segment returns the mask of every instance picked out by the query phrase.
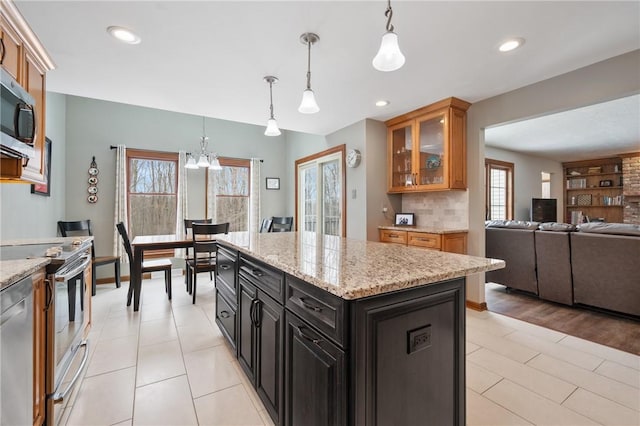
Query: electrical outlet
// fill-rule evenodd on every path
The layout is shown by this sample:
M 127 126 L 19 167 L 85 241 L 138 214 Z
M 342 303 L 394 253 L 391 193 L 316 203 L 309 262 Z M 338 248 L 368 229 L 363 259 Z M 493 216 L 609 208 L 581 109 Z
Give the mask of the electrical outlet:
M 407 353 L 410 354 L 420 350 L 425 349 L 431 346 L 431 326 L 430 324 L 407 332 L 408 342 Z
M 386 206 L 383 206 L 382 211 L 383 213 L 387 213 L 388 210 Z

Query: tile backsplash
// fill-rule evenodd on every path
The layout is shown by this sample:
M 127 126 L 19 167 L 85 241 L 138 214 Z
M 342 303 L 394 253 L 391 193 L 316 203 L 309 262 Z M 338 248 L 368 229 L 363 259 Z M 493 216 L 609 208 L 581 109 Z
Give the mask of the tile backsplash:
M 402 194 L 402 212 L 415 213 L 416 226 L 432 227 L 437 228 L 462 229 L 468 229 L 468 214 L 469 204 L 467 191 L 448 191 L 444 192 L 425 193 L 415 194 Z

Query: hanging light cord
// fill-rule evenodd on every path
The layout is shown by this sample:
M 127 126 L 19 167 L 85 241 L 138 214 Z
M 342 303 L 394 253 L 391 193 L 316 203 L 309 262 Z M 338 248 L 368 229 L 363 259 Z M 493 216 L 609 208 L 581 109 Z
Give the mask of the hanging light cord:
M 391 23 L 393 12 L 391 7 L 390 0 L 388 0 L 388 6 L 385 12 L 385 15 L 387 18 L 386 30 L 389 32 L 393 32 L 394 28 L 394 27 Z
M 204 154 L 205 154 L 207 142 L 208 137 L 206 136 L 205 127 L 205 118 L 203 115 L 203 126 L 202 124 L 203 130 L 203 135 L 201 138 L 201 153 Z
M 310 90 L 310 77 L 311 79 L 310 64 L 311 44 L 312 44 L 310 40 L 308 39 L 307 38 L 308 50 L 308 63 L 307 82 L 307 90 Z
M 269 82 L 270 92 L 270 119 L 274 119 L 273 107 L 272 92 L 272 81 Z

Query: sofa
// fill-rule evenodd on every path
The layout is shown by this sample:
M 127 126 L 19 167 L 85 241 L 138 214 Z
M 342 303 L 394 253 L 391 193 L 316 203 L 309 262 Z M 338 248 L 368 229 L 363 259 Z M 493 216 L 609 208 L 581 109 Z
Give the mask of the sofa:
M 638 225 L 594 223 L 579 225 L 579 232 L 571 233 L 571 261 L 573 280 L 574 302 L 633 315 L 640 316 L 640 229 Z
M 568 305 L 579 304 L 636 316 L 640 316 L 640 226 L 628 224 L 592 223 L 578 225 L 513 221 L 489 221 L 485 224 L 486 238 L 486 256 L 505 260 L 506 268 L 486 273 L 487 280 L 536 295 L 542 299 Z

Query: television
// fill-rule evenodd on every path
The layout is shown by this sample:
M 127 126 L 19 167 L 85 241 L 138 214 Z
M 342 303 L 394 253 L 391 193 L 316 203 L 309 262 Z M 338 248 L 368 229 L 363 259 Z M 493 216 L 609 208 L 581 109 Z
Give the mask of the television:
M 531 204 L 530 219 L 531 221 L 542 222 L 557 222 L 557 199 L 532 198 Z

